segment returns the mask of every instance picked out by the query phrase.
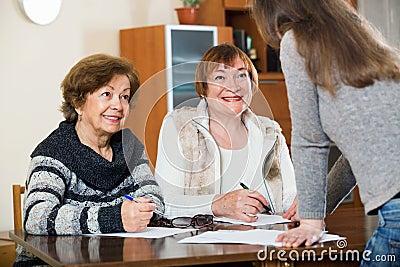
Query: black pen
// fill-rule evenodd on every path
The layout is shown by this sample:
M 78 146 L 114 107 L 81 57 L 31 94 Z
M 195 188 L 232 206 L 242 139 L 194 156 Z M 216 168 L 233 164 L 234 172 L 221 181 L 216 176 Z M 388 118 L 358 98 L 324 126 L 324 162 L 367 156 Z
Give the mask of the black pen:
M 269 206 L 265 205 L 262 203 L 261 203 L 263 207 L 266 211 L 266 213 L 270 214 L 271 215 L 273 214 L 272 211 Z M 249 190 L 249 187 L 244 184 L 245 183 L 240 182 L 241 187 L 244 189 Z

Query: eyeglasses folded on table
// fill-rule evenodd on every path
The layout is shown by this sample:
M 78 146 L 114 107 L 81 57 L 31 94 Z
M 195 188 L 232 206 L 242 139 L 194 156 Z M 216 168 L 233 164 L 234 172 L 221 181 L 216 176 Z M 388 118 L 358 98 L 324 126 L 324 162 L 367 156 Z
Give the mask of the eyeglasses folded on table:
M 187 227 L 201 228 L 206 227 L 212 225 L 214 221 L 213 219 L 213 215 L 207 214 L 198 214 L 192 217 L 187 216 L 177 217 L 171 219 L 165 218 L 164 217 L 155 221 L 150 222 L 149 227 L 160 227 L 181 228 L 189 228 Z

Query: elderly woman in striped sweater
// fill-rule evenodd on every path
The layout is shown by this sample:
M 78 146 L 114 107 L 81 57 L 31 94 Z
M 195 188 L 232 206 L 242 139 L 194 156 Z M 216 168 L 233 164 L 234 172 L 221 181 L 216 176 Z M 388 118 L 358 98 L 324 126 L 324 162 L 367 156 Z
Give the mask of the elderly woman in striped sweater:
M 117 232 L 125 231 L 134 232 L 145 230 L 151 219 L 156 217 L 155 211 L 164 212 L 163 199 L 158 185 L 153 177 L 141 142 L 127 129 L 121 129 L 129 112 L 129 101 L 140 85 L 138 74 L 132 63 L 125 59 L 102 54 L 97 54 L 82 59 L 69 72 L 61 84 L 64 99 L 61 108 L 66 120 L 36 147 L 31 155 L 31 163 L 29 168 L 24 201 L 24 230 L 30 234 L 51 235 L 72 235 Z M 135 201 L 126 200 L 126 195 L 131 196 Z M 19 248 L 22 258 L 24 254 Z

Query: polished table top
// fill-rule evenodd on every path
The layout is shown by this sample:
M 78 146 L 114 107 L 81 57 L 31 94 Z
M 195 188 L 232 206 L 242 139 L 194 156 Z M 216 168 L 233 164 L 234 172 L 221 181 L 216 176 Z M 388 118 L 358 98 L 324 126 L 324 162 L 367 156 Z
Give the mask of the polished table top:
M 186 233 L 168 237 L 156 239 L 86 236 L 41 236 L 29 235 L 21 231 L 10 231 L 10 237 L 31 252 L 53 266 L 97 266 L 101 265 L 118 266 L 183 266 L 188 265 L 233 262 L 258 261 L 261 256 L 260 252 L 267 249 L 263 246 L 235 244 L 178 244 L 177 241 L 200 232 Z M 363 209 L 359 208 L 340 209 L 326 218 L 327 231 L 347 237 L 346 243 L 341 243 L 339 247 L 336 242 L 329 242 L 311 247 L 303 247 L 295 250 L 299 252 L 306 250 L 313 250 L 318 255 L 326 253 L 328 248 L 331 248 L 331 252 L 338 255 L 348 250 L 363 251 L 366 243 L 377 224 L 377 216 L 365 216 Z M 280 259 L 276 253 L 268 256 L 266 261 Z M 272 229 L 283 230 L 288 226 L 282 225 L 273 225 Z M 215 225 L 214 230 L 230 227 L 226 225 Z M 291 251 L 293 249 L 268 247 L 270 249 Z M 286 253 L 287 258 L 291 255 Z M 242 226 L 238 227 L 247 228 Z

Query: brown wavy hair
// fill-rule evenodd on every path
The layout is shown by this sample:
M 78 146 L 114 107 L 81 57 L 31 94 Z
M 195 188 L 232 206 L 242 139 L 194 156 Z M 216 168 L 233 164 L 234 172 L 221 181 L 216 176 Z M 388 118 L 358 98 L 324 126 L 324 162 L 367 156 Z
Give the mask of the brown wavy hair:
M 61 84 L 63 99 L 60 110 L 67 121 L 72 122 L 78 120 L 78 115 L 75 108 L 80 108 L 86 103 L 87 95 L 96 91 L 110 82 L 115 75 L 125 75 L 128 77 L 130 84 L 130 101 L 140 85 L 139 74 L 132 62 L 127 59 L 104 54 L 95 54 L 82 59 L 74 65 L 64 79 Z
M 253 15 L 259 30 L 265 41 L 275 48 L 279 48 L 282 36 L 289 30 L 293 30 L 298 52 L 305 60 L 305 65 L 309 76 L 314 83 L 325 88 L 334 93 L 338 82 L 358 88 L 362 88 L 373 84 L 375 80 L 389 80 L 400 81 L 400 68 L 399 51 L 387 45 L 381 35 L 370 23 L 360 16 L 352 6 L 344 0 L 254 0 Z

